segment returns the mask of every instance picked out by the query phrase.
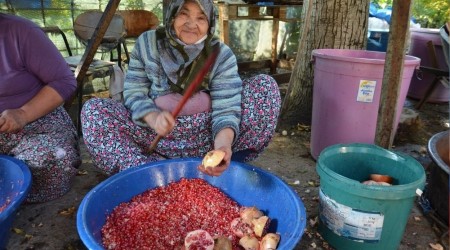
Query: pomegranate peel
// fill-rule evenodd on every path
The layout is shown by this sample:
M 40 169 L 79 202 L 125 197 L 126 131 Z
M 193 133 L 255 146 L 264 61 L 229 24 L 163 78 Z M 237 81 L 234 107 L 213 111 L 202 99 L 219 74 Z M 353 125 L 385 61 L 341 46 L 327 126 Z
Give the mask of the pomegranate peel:
M 391 184 L 386 182 L 378 181 L 371 180 L 367 180 L 363 182 L 362 183 L 362 184 L 371 185 L 386 186 L 391 186 Z
M 253 234 L 253 232 L 252 225 L 248 224 L 244 222 L 243 221 L 241 217 L 236 217 L 238 218 L 233 219 L 230 225 L 232 233 L 240 238 L 244 237 L 244 236 Z
M 259 237 L 263 237 L 266 233 L 268 229 L 270 222 L 270 218 L 267 216 L 262 216 L 260 217 L 252 220 L 253 228 L 253 230 L 256 236 Z
M 247 235 L 246 235 L 239 240 L 239 245 L 243 247 L 246 250 L 259 250 L 260 248 L 260 244 L 257 238 L 253 236 Z
M 375 174 L 371 174 L 370 176 L 370 180 L 372 180 L 378 182 L 383 182 L 387 183 L 392 184 L 393 180 L 391 176 L 387 175 Z
M 277 249 L 277 246 L 280 240 L 280 236 L 279 234 L 271 233 L 267 233 L 263 238 L 260 243 L 260 250 L 273 250 Z
M 251 207 L 243 207 L 240 211 L 240 216 L 244 222 L 250 225 L 252 225 L 253 218 L 254 219 L 255 219 L 259 218 L 264 215 L 259 209 L 253 206 Z
M 213 151 L 209 151 L 204 157 L 202 161 L 202 165 L 206 168 L 211 167 L 213 168 L 218 166 L 223 160 L 223 159 L 225 156 L 225 152 L 221 150 L 211 150 Z
M 189 232 L 185 238 L 185 241 L 184 246 L 186 250 L 194 249 L 198 249 L 213 250 L 214 246 L 214 241 L 212 237 L 207 231 L 199 229 L 200 230 L 196 230 Z
M 231 240 L 227 237 L 223 236 L 218 236 L 218 237 L 214 239 L 214 246 L 213 250 L 232 250 L 232 244 Z

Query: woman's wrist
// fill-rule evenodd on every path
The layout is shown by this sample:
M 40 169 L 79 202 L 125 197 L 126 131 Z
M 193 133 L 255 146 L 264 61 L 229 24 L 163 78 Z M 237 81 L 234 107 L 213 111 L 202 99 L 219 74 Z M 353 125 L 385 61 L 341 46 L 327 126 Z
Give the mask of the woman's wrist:
M 230 128 L 225 128 L 220 131 L 217 134 L 214 141 L 214 148 L 217 149 L 223 147 L 231 148 L 234 138 L 235 134 L 234 135 L 234 130 Z
M 144 121 L 149 127 L 154 129 L 157 116 L 159 115 L 159 112 L 157 111 L 153 111 L 155 112 L 151 112 L 144 116 L 143 119 Z

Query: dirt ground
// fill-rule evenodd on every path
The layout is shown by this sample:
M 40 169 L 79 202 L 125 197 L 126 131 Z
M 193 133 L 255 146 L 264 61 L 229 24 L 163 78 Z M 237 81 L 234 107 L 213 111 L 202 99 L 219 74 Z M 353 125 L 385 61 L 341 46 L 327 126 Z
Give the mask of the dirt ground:
M 83 163 L 75 179 L 73 187 L 70 192 L 60 199 L 42 204 L 23 205 L 18 213 L 13 226 L 14 228 L 7 248 L 11 250 L 22 249 L 86 249 L 78 236 L 76 225 L 76 211 L 85 194 L 106 177 L 94 168 L 81 139 L 80 141 L 83 158 Z M 287 135 L 283 135 L 282 131 L 278 131 L 266 151 L 256 160 L 250 164 L 270 171 L 280 177 L 296 191 L 304 204 L 307 214 L 307 227 L 300 241 L 295 249 L 332 249 L 320 236 L 317 232 L 318 196 L 320 181 L 315 169 L 316 163 L 310 155 L 309 143 L 310 133 L 309 127 L 298 126 L 287 131 Z M 415 158 L 427 169 L 432 161 L 427 152 L 427 142 L 431 136 L 448 128 L 449 107 L 447 104 L 426 104 L 418 113 L 418 119 L 411 125 L 401 124 L 398 130 L 393 150 L 405 152 Z M 421 208 L 416 201 L 410 215 L 399 249 L 448 249 L 448 235 L 443 235 L 444 229 L 437 227 L 438 223 L 423 213 Z M 408 99 L 405 106 L 413 109 L 414 101 Z

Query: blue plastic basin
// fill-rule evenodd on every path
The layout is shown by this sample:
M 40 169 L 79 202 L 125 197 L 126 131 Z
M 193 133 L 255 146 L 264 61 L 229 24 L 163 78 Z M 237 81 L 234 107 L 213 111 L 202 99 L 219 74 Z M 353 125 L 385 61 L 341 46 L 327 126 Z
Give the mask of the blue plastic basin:
M 283 250 L 292 250 L 302 237 L 306 223 L 306 212 L 303 204 L 293 189 L 278 177 L 268 172 L 247 164 L 232 162 L 228 170 L 218 177 L 211 177 L 200 172 L 196 169 L 202 159 L 186 158 L 155 162 L 147 164 L 121 172 L 107 179 L 95 187 L 85 196 L 80 205 L 77 214 L 77 229 L 81 239 L 88 249 L 102 249 L 101 229 L 105 222 L 107 216 L 120 203 L 129 201 L 133 197 L 149 189 L 165 185 L 183 178 L 201 178 L 219 188 L 242 206 L 256 206 L 272 219 L 270 231 L 280 233 L 281 237 L 278 249 Z
M 5 249 L 10 236 L 11 228 L 16 215 L 16 212 L 26 197 L 31 186 L 31 174 L 25 163 L 12 157 L 4 155 L 0 155 L 0 207 L 8 203 L 6 207 L 0 214 L 0 249 Z

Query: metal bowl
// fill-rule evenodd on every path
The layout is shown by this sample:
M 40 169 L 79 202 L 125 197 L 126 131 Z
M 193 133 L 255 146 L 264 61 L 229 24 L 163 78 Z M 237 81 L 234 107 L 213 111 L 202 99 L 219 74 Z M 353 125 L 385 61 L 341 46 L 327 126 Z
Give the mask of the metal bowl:
M 305 208 L 297 194 L 286 183 L 276 176 L 268 172 L 247 164 L 232 162 L 229 168 L 220 177 L 211 177 L 198 171 L 197 167 L 202 159 L 190 158 L 154 162 L 123 171 L 107 179 L 95 187 L 85 196 L 80 205 L 77 214 L 77 227 L 80 237 L 88 249 L 103 249 L 101 237 L 101 228 L 105 224 L 106 218 L 119 203 L 128 201 L 133 197 L 149 189 L 165 185 L 183 178 L 202 178 L 212 185 L 220 188 L 223 192 L 243 206 L 256 206 L 273 220 L 269 231 L 278 232 L 281 236 L 278 249 L 290 250 L 294 249 L 304 233 L 307 218 Z
M 425 189 L 424 195 L 429 201 L 431 206 L 443 221 L 444 225 L 448 225 L 449 221 L 449 182 L 450 166 L 449 131 L 443 131 L 432 136 L 428 143 L 428 152 L 433 162 L 429 166 L 429 174 L 428 183 Z
M 444 171 L 448 174 L 450 174 L 450 162 L 449 135 L 449 131 L 443 131 L 432 136 L 428 143 L 428 151 L 433 161 Z

